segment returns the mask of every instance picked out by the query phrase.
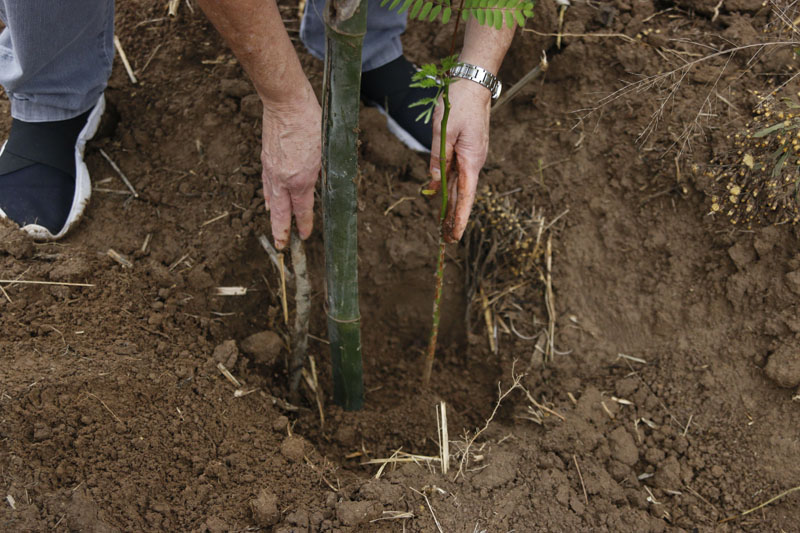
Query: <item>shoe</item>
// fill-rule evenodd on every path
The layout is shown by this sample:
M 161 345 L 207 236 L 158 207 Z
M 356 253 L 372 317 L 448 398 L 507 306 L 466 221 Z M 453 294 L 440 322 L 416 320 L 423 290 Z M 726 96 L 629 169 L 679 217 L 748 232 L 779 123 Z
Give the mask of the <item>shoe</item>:
M 436 88 L 409 88 L 412 76 L 418 69 L 402 55 L 393 61 L 379 68 L 361 73 L 361 95 L 366 105 L 376 107 L 387 119 L 389 130 L 412 150 L 429 153 L 432 141 L 432 123 L 415 120 L 422 108 L 409 108 L 409 105 L 421 99 L 435 97 Z
M 85 145 L 96 133 L 105 107 L 105 99 L 102 95 L 93 108 L 77 117 L 62 121 L 31 123 L 13 119 L 8 139 L 0 150 L 0 218 L 9 218 L 36 240 L 55 240 L 64 236 L 80 219 L 91 195 L 91 183 L 88 170 L 83 160 Z

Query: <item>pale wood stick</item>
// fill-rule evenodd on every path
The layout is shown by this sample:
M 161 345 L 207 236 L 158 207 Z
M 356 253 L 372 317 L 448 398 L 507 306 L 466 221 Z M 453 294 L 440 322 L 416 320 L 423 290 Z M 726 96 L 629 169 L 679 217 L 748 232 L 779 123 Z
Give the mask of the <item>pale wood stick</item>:
M 131 192 L 135 198 L 140 197 L 138 193 L 134 188 L 132 184 L 127 177 L 122 171 L 103 149 L 99 149 L 99 153 L 105 158 L 110 165 L 120 177 L 126 186 Z
M 86 287 L 94 287 L 94 284 L 81 283 L 59 282 L 40 281 L 24 280 L 12 280 L 0 279 L 0 284 L 11 284 L 9 285 L 18 284 L 45 285 L 65 286 Z
M 137 84 L 138 81 L 133 71 L 119 39 L 117 35 L 114 35 L 114 44 L 116 49 L 119 54 L 129 78 L 132 84 Z

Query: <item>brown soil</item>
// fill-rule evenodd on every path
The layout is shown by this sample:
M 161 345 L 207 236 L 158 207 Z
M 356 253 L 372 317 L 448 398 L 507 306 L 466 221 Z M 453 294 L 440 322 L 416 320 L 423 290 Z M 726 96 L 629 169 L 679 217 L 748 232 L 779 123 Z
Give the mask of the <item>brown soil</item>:
M 775 46 L 718 57 L 695 65 L 670 98 L 671 85 L 680 75 L 597 104 L 629 82 L 676 68 L 715 48 L 789 38 L 760 0 L 727 0 L 715 18 L 714 2 L 615 1 L 574 3 L 565 16 L 565 34 L 601 33 L 604 37 L 565 36 L 558 54 L 553 38 L 528 32 L 518 37 L 501 75 L 509 83 L 521 78 L 548 48 L 551 68 L 493 118 L 492 144 L 482 184 L 551 219 L 566 212 L 552 227 L 554 303 L 557 313 L 554 360 L 543 366 L 536 344 L 498 327 L 498 353 L 490 353 L 484 321 L 473 306 L 471 333 L 464 324 L 464 253 L 450 248 L 443 331 L 431 392 L 418 391 L 432 293 L 436 202 L 417 195 L 425 178 L 426 158 L 408 152 L 388 134 L 374 110 L 363 110 L 360 233 L 366 408 L 349 414 L 331 405 L 330 367 L 324 343 L 310 341 L 323 393 L 325 425 L 307 397 L 294 412 L 272 398 L 287 398 L 284 351 L 270 334 L 244 343 L 250 335 L 269 330 L 285 336 L 276 276 L 256 238 L 270 233 L 259 186 L 259 108 L 242 71 L 203 16 L 182 5 L 177 20 L 164 21 L 163 2 L 119 2 L 116 29 L 142 83 L 133 87 L 118 64 L 107 93 L 113 111 L 87 156 L 98 189 L 124 189 L 97 150 L 102 147 L 131 178 L 142 198 L 98 190 L 77 232 L 58 244 L 32 244 L 6 225 L 0 228 L 0 278 L 90 283 L 92 287 L 5 285 L 9 299 L 0 294 L 0 531 L 436 531 L 433 513 L 444 531 L 800 531 L 800 501 L 796 492 L 744 518 L 718 523 L 800 484 L 800 411 L 792 399 L 798 384 L 800 265 L 797 230 L 788 225 L 742 230 L 709 215 L 710 180 L 702 165 L 731 147 L 727 139 L 751 116 L 754 95 L 786 81 L 795 63 L 791 51 Z M 464 432 L 483 426 L 497 399 L 498 381 L 509 387 L 513 361 L 531 397 L 565 418 L 545 413 L 542 426 L 531 421 L 527 395 L 514 391 L 476 442 L 463 476 L 411 463 L 377 472 L 365 459 L 390 457 L 394 451 L 436 455 L 435 402 L 447 401 L 453 454 L 458 454 Z M 493 311 L 525 335 L 539 335 L 547 323 L 543 286 L 536 275 Z M 423 62 L 447 52 L 448 31 L 414 24 L 406 41 L 411 58 Z M 317 230 L 307 244 L 314 287 L 312 333 L 324 339 L 322 241 Z M 532 27 L 544 34 L 556 32 L 555 2 L 540 0 Z M 219 359 L 254 393 L 240 397 L 215 366 Z M 245 297 L 214 297 L 214 286 L 251 288 Z M 321 66 L 301 51 L 306 69 L 319 87 Z M 661 103 L 666 104 L 658 126 L 640 139 Z M 130 260 L 126 269 L 106 255 L 110 247 Z M 489 272 L 485 286 L 510 277 L 508 272 Z M 294 2 L 281 8 L 297 28 Z M 383 213 L 403 196 L 415 197 Z M 409 513 L 393 520 L 389 511 Z

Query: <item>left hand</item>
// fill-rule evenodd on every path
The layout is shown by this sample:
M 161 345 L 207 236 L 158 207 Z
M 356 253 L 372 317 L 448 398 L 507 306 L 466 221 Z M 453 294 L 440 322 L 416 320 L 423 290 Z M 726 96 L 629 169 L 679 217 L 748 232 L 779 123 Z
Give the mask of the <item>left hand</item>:
M 457 242 L 465 231 L 476 194 L 479 173 L 483 166 L 488 152 L 491 93 L 484 87 L 468 80 L 456 80 L 450 85 L 449 96 L 451 107 L 447 125 L 446 150 L 448 185 L 448 208 L 443 230 L 445 242 Z M 440 163 L 440 142 L 441 136 L 440 125 L 445 106 L 440 102 L 433 114 L 433 139 L 429 171 L 433 179 L 428 187 L 437 191 L 441 186 Z

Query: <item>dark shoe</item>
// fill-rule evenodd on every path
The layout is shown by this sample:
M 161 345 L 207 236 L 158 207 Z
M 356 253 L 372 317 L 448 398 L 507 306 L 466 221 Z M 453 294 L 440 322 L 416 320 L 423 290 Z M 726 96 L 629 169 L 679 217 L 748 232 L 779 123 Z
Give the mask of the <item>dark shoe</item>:
M 85 144 L 96 132 L 105 107 L 105 101 L 102 95 L 94 108 L 73 119 L 61 121 L 34 123 L 12 120 L 9 138 L 0 150 L 0 218 L 8 218 L 37 240 L 52 240 L 61 238 L 79 221 L 91 194 L 91 184 L 87 168 L 83 160 Z
M 409 105 L 423 98 L 432 98 L 436 93 L 436 88 L 410 88 L 411 78 L 418 69 L 402 55 L 395 60 L 379 68 L 362 73 L 361 84 L 361 97 L 367 105 L 374 106 L 387 117 L 389 130 L 407 146 L 413 150 L 421 152 L 430 152 L 432 140 L 432 124 L 415 120 L 423 108 L 417 107 L 409 108 Z

